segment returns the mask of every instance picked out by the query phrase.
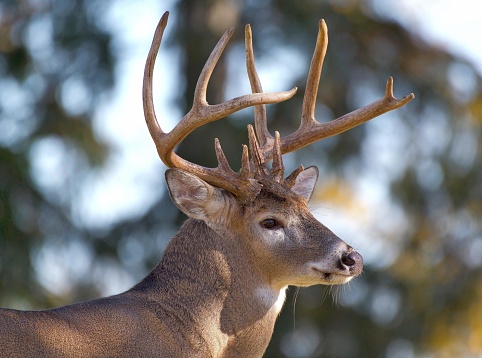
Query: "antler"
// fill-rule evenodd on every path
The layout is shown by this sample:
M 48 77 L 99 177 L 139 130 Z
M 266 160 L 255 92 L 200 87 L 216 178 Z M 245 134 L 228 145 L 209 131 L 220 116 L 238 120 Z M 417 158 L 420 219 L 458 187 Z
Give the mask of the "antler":
M 399 100 L 393 96 L 393 78 L 389 77 L 386 86 L 384 97 L 366 106 L 326 123 L 319 123 L 314 116 L 317 95 L 322 67 L 328 44 L 327 26 L 324 20 L 320 20 L 318 34 L 315 49 L 308 76 L 302 109 L 301 124 L 295 132 L 281 139 L 280 146 L 282 154 L 289 153 L 322 139 L 339 134 L 385 113 L 403 106 L 415 98 L 413 92 Z M 272 158 L 274 138 L 268 133 L 266 122 L 266 113 L 264 105 L 256 106 L 255 115 L 256 128 L 261 148 L 266 161 Z M 247 59 L 247 68 L 252 89 L 252 92 L 263 92 L 258 78 L 252 57 L 251 29 L 248 24 L 246 28 L 246 45 Z
M 308 76 L 305 95 L 303 101 L 301 121 L 300 127 L 293 133 L 281 139 L 277 131 L 274 138 L 268 131 L 265 104 L 282 102 L 292 97 L 296 92 L 297 88 L 284 92 L 264 93 L 254 63 L 251 28 L 248 24 L 245 29 L 246 63 L 252 93 L 238 97 L 216 105 L 209 105 L 206 100 L 207 85 L 214 68 L 233 33 L 233 27 L 226 31 L 210 55 L 200 75 L 195 89 L 193 107 L 169 133 L 163 132 L 156 118 L 152 95 L 152 80 L 154 65 L 164 31 L 167 25 L 168 11 L 162 17 L 156 29 L 145 67 L 143 90 L 143 101 L 145 118 L 150 133 L 156 145 L 160 158 L 170 168 L 179 168 L 192 173 L 212 184 L 228 191 L 239 197 L 241 201 L 250 202 L 257 196 L 264 183 L 271 182 L 281 183 L 289 187 L 294 184 L 297 176 L 303 169 L 302 165 L 283 181 L 284 170 L 282 159 L 282 154 L 294 151 L 321 139 L 341 133 L 380 115 L 403 106 L 415 97 L 412 93 L 398 100 L 393 94 L 393 80 L 390 76 L 387 82 L 384 98 L 327 123 L 318 123 L 314 116 L 316 100 L 322 67 L 328 44 L 327 29 L 324 19 L 319 22 L 319 30 L 315 49 Z M 218 139 L 215 139 L 215 148 L 218 164 L 217 168 L 207 168 L 190 162 L 178 156 L 174 151 L 175 147 L 190 133 L 202 125 L 222 118 L 242 109 L 254 105 L 256 135 L 252 126 L 248 125 L 249 148 L 252 154 L 250 161 L 247 147 L 243 145 L 242 166 L 239 173 L 234 172 L 229 165 Z M 273 158 L 272 170 L 267 169 L 266 162 Z
M 166 165 L 171 168 L 180 168 L 192 173 L 212 184 L 222 188 L 248 201 L 252 200 L 259 192 L 261 185 L 252 175 L 249 163 L 247 146 L 243 146 L 243 166 L 240 173 L 235 173 L 230 167 L 217 139 L 215 141 L 215 147 L 218 164 L 217 168 L 207 168 L 190 162 L 178 156 L 174 151 L 175 147 L 190 133 L 199 127 L 207 123 L 218 120 L 244 108 L 256 105 L 276 103 L 289 99 L 297 92 L 296 88 L 286 92 L 254 93 L 241 96 L 216 105 L 209 105 L 206 100 L 207 85 L 214 69 L 235 28 L 228 29 L 221 38 L 208 59 L 200 75 L 195 89 L 193 105 L 191 109 L 174 128 L 168 133 L 163 132 L 156 118 L 153 102 L 152 89 L 152 81 L 154 65 L 168 18 L 167 11 L 160 20 L 156 29 L 145 67 L 143 89 L 143 100 L 145 119 L 150 133 L 156 145 L 159 156 Z

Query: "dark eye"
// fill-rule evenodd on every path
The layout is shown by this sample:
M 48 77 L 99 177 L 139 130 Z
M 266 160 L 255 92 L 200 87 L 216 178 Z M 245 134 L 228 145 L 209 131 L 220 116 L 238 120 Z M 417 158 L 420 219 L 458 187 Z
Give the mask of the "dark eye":
M 261 224 L 262 226 L 267 229 L 276 229 L 281 227 L 277 220 L 273 219 L 266 219 L 261 222 Z

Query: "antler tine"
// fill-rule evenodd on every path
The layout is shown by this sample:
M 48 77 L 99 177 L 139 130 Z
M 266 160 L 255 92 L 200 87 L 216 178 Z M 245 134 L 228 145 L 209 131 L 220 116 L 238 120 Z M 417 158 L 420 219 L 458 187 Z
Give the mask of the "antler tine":
M 307 81 L 306 90 L 303 103 L 301 124 L 297 131 L 281 139 L 281 152 L 285 154 L 296 150 L 322 139 L 339 134 L 385 113 L 403 106 L 415 98 L 413 92 L 400 99 L 395 98 L 393 94 L 393 78 L 389 77 L 387 83 L 384 97 L 368 105 L 329 122 L 323 123 L 317 122 L 314 116 L 317 92 L 322 68 L 323 61 L 325 56 L 328 42 L 326 23 L 322 20 L 319 23 L 319 29 L 317 41 Z
M 322 18 L 318 24 L 319 29 L 315 49 L 309 71 L 302 108 L 301 127 L 305 127 L 317 122 L 314 116 L 315 112 L 316 98 L 317 96 L 322 68 L 328 45 L 328 30 L 325 22 Z
M 280 146 L 280 135 L 278 131 L 275 132 L 275 137 L 273 147 L 273 151 L 272 174 L 275 181 L 279 183 L 282 182 L 284 174 L 284 168 Z
M 262 87 L 255 65 L 254 58 L 254 54 L 252 42 L 252 34 L 251 27 L 248 23 L 245 28 L 245 40 L 246 62 L 246 66 L 249 80 L 251 85 L 252 93 L 262 93 L 263 91 Z M 254 106 L 254 117 L 256 133 L 258 138 L 259 144 L 261 147 L 265 147 L 270 141 L 272 144 L 273 138 L 268 131 L 267 124 L 267 119 L 266 106 L 263 104 L 261 105 Z
M 145 119 L 148 129 L 155 143 L 157 144 L 164 134 L 164 133 L 158 123 L 156 116 L 153 101 L 152 86 L 153 72 L 156 58 L 162 40 L 163 34 L 167 24 L 169 12 L 165 12 L 158 23 L 148 55 L 145 66 L 143 85 L 143 107 Z
M 230 172 L 234 173 L 229 165 L 229 164 L 220 144 L 219 138 L 215 138 L 215 151 L 218 163 L 218 168 L 226 172 Z
M 248 180 L 251 176 L 250 164 L 248 147 L 245 145 L 243 145 L 242 160 L 240 174 L 241 180 L 246 181 L 244 180 Z
M 252 164 L 254 175 L 254 177 L 259 177 L 264 176 L 269 174 L 266 167 L 266 164 L 263 153 L 260 148 L 255 132 L 251 123 L 248 127 L 248 133 L 249 149 L 251 153 L 252 160 Z

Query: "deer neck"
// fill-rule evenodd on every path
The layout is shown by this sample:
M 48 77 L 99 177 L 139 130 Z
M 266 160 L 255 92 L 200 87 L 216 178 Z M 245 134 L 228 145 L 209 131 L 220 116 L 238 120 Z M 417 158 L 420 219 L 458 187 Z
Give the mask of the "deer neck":
M 253 265 L 246 251 L 239 247 L 242 241 L 237 238 L 218 234 L 202 221 L 188 219 L 166 249 L 160 263 L 143 282 L 136 286 L 134 290 L 141 291 L 150 296 L 149 299 L 158 301 L 163 305 L 175 305 L 176 311 L 184 315 L 181 319 L 185 322 L 189 321 L 195 326 L 200 326 L 201 330 L 209 330 L 211 336 L 217 334 L 227 347 L 232 347 L 234 353 L 244 349 L 243 342 L 251 340 L 251 344 L 260 344 L 258 348 L 249 348 L 264 352 L 273 332 L 275 322 L 285 300 L 285 289 L 274 288 Z M 154 285 L 153 280 L 158 281 Z

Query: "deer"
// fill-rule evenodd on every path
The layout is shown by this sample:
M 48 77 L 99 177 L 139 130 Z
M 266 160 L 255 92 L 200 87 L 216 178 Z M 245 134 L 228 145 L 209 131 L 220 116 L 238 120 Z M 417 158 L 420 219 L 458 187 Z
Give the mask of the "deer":
M 297 88 L 282 92 L 263 92 L 254 62 L 251 27 L 247 25 L 245 29 L 246 65 L 252 93 L 212 105 L 206 101 L 206 90 L 214 68 L 235 29 L 228 29 L 214 48 L 199 76 L 191 109 L 169 133 L 161 129 L 155 113 L 152 87 L 154 66 L 168 18 L 167 11 L 157 25 L 145 67 L 143 83 L 143 105 L 146 124 L 162 161 L 167 167 L 165 177 L 172 200 L 188 217 L 166 248 L 158 265 L 138 284 L 121 294 L 52 309 L 37 311 L 0 309 L 0 357 L 262 357 L 270 341 L 276 320 L 283 306 L 288 286 L 335 285 L 347 283 L 363 271 L 363 258 L 354 248 L 344 242 L 314 217 L 307 206 L 320 172 L 315 166 L 299 167 L 285 177 L 282 156 L 319 140 L 341 133 L 384 113 L 402 107 L 415 97 L 412 93 L 398 100 L 393 94 L 393 78 L 387 80 L 384 97 L 362 108 L 326 123 L 319 123 L 314 117 L 319 80 L 328 42 L 326 22 L 320 20 L 315 49 L 309 71 L 302 107 L 301 124 L 295 132 L 282 138 L 277 131 L 273 137 L 268 131 L 266 105 L 286 101 L 295 95 Z M 207 168 L 182 158 L 174 150 L 194 129 L 248 107 L 254 108 L 254 126 L 248 125 L 248 145 L 242 145 L 241 169 L 235 172 L 230 166 L 218 140 L 214 144 L 218 165 L 214 168 Z

